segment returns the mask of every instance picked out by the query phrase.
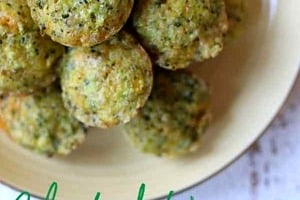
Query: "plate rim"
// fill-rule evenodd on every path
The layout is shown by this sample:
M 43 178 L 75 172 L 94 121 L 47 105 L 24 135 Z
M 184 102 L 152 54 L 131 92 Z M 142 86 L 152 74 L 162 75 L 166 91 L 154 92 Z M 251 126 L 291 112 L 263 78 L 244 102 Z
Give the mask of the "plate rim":
M 288 99 L 291 97 L 293 89 L 295 88 L 296 83 L 297 79 L 300 75 L 300 60 L 299 62 L 297 71 L 294 76 L 288 91 L 282 103 L 278 108 L 275 115 L 274 115 L 270 121 L 265 127 L 261 133 L 242 151 L 238 154 L 229 162 L 221 168 L 216 171 L 204 179 L 195 183 L 192 183 L 191 185 L 176 191 L 173 192 L 174 196 L 179 195 L 204 183 L 208 181 L 224 171 L 237 161 L 250 149 L 252 145 L 264 136 L 265 134 L 270 128 L 277 117 L 279 116 L 280 112 L 287 103 Z M 0 179 L 0 184 L 1 184 L 15 191 L 16 192 L 20 192 L 20 193 L 24 191 L 18 187 L 1 179 L 1 176 Z M 42 199 L 44 198 L 40 196 L 29 191 L 32 198 L 33 197 L 38 199 Z M 154 198 L 148 200 L 162 200 L 164 199 L 168 196 L 166 195 L 152 199 Z
M 296 83 L 298 76 L 300 79 L 300 62 L 299 60 L 298 67 L 297 72 L 296 72 L 292 82 L 282 104 L 280 105 L 275 114 L 270 121 L 265 127 L 261 133 L 242 151 L 229 162 L 221 168 L 204 179 L 195 183 L 192 184 L 180 190 L 174 192 L 174 195 L 179 195 L 204 183 L 208 181 L 224 171 L 236 162 L 249 151 L 253 144 L 254 144 L 263 137 L 270 128 L 271 127 L 273 123 L 280 114 L 280 112 L 287 103 L 292 94 L 293 89 L 295 88 Z M 167 197 L 167 195 L 163 196 L 157 198 L 151 199 L 148 200 L 161 200 Z

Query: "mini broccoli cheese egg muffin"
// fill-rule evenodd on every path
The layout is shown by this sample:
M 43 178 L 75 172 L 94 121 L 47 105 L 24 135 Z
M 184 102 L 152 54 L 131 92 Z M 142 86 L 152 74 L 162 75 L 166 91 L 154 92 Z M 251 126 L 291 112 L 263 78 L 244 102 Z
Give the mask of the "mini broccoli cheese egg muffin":
M 185 72 L 167 72 L 163 71 L 155 74 L 154 84 L 152 92 L 149 99 L 136 118 L 125 125 L 125 130 L 132 144 L 138 149 L 143 152 L 165 157 L 176 157 L 195 150 L 199 145 L 199 140 L 204 133 L 208 126 L 210 121 L 210 114 L 208 110 L 210 93 L 206 84 L 202 81 L 198 80 L 193 76 Z
M 64 57 L 60 68 L 62 91 L 63 89 L 63 98 L 65 105 L 74 116 L 87 125 L 104 128 L 111 127 L 120 123 L 125 123 L 129 121 L 145 103 L 151 91 L 153 79 L 152 72 L 152 67 L 150 59 L 144 50 L 131 35 L 123 31 L 98 46 L 87 48 L 79 48 L 71 49 Z
M 200 61 L 217 56 L 223 47 L 223 35 L 227 30 L 228 23 L 223 0 L 138 0 L 133 11 L 133 15 L 132 24 L 145 48 L 151 53 L 155 61 L 158 65 L 167 69 L 175 70 L 188 67 L 191 62 L 196 61 Z
M 64 47 L 53 42 L 47 37 L 42 37 L 39 33 L 38 27 L 33 24 L 35 23 L 31 20 L 29 8 L 27 6 L 25 1 L 21 0 L 0 0 L 0 50 L 1 54 L 0 59 L 0 93 L 17 92 L 31 92 L 40 88 L 45 87 L 54 81 L 55 77 L 53 66 L 61 55 L 63 55 Z
M 85 129 L 83 125 L 67 112 L 63 105 L 60 91 L 52 87 L 44 91 L 29 95 L 9 95 L 0 99 L 0 125 L 12 140 L 28 149 L 42 154 L 51 155 L 55 154 L 64 155 L 68 154 L 84 141 L 85 137 Z
M 38 32 L 28 32 L 21 35 L 17 35 L 4 37 L 1 41 L 0 46 L 1 55 L 0 60 L 0 93 L 16 92 L 31 92 L 49 85 L 55 80 L 54 65 L 63 53 L 64 47 L 54 43 L 47 38 L 42 38 Z
M 58 42 L 67 46 L 92 46 L 100 43 L 107 39 L 118 32 L 126 22 L 130 14 L 134 0 L 62 0 L 56 1 L 38 0 L 28 0 L 28 3 L 31 9 L 32 16 L 39 26 L 42 31 L 51 36 L 53 40 Z

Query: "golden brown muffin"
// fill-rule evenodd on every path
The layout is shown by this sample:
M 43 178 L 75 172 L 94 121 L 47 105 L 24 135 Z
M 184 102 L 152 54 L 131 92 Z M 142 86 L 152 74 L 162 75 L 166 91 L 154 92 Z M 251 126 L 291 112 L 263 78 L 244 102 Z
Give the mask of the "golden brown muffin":
M 67 155 L 85 140 L 85 127 L 70 114 L 64 107 L 60 91 L 54 87 L 50 87 L 44 91 L 29 95 L 9 95 L 0 99 L 0 128 L 4 130 L 12 140 L 28 149 L 42 154 L 51 155 L 56 154 L 63 155 Z
M 136 5 L 133 10 L 132 24 L 145 48 L 151 53 L 155 63 L 162 67 L 172 70 L 180 69 L 188 67 L 193 61 L 200 61 L 217 56 L 223 48 L 223 34 L 226 33 L 228 25 L 225 9 L 225 5 L 223 0 L 205 0 L 201 1 L 197 0 L 137 0 Z
M 99 45 L 89 48 L 85 47 L 72 49 L 66 54 L 60 67 L 61 78 L 61 82 L 63 93 L 63 98 L 65 105 L 76 118 L 89 126 L 94 126 L 104 128 L 111 127 L 121 123 L 125 123 L 132 119 L 140 108 L 144 105 L 151 91 L 153 78 L 152 73 L 152 67 L 150 59 L 145 51 L 133 37 L 126 32 L 122 31 L 107 41 Z
M 89 47 L 101 43 L 119 31 L 128 19 L 133 5 L 134 0 L 61 0 L 57 1 L 37 0 L 28 0 L 32 15 L 34 19 L 38 24 L 42 32 L 50 35 L 53 40 L 67 46 L 82 46 Z
M 210 92 L 205 82 L 188 73 L 180 71 L 176 72 L 159 71 L 155 76 L 153 89 L 149 99 L 137 117 L 124 126 L 127 135 L 132 144 L 139 150 L 143 152 L 165 157 L 177 157 L 197 149 L 202 135 L 205 133 L 210 121 L 209 103 L 210 101 Z
M 52 41 L 47 37 L 42 37 L 39 33 L 38 27 L 36 26 L 31 18 L 29 9 L 24 0 L 0 0 L 0 79 L 0 93 L 7 93 L 11 92 L 15 93 L 19 92 L 31 92 L 47 86 L 55 80 L 54 66 L 57 61 L 62 55 L 64 51 L 64 47 Z

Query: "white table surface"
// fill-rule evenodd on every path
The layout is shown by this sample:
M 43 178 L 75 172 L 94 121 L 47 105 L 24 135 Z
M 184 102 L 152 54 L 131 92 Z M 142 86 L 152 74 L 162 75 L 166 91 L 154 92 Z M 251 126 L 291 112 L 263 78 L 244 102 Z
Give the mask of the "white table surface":
M 252 148 L 232 165 L 208 181 L 172 198 L 174 200 L 189 200 L 191 195 L 196 200 L 300 200 L 300 76 L 287 102 L 272 125 L 262 138 L 254 144 Z M 14 200 L 20 194 L 0 184 L 0 200 Z

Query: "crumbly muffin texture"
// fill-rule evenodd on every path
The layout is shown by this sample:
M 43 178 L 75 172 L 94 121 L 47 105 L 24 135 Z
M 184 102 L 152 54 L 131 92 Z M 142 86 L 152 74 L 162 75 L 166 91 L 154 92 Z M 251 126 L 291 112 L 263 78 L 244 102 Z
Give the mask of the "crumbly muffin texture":
M 163 0 L 137 0 L 136 5 L 133 10 L 132 25 L 145 48 L 151 53 L 155 63 L 162 67 L 172 70 L 180 69 L 188 67 L 193 61 L 200 61 L 217 56 L 223 48 L 223 34 L 227 32 L 228 24 L 225 8 L 224 0 Z
M 138 111 L 145 103 L 151 91 L 153 79 L 152 70 L 152 65 L 150 59 L 145 51 L 133 37 L 127 33 L 123 31 L 102 44 L 89 48 L 78 48 L 70 50 L 65 56 L 60 66 L 61 82 L 63 93 L 63 97 L 65 105 L 74 116 L 81 121 L 90 126 L 105 128 L 111 127 L 121 123 L 125 123 L 129 121 L 136 115 Z
M 54 70 L 54 66 L 57 61 L 62 55 L 64 51 L 64 47 L 52 41 L 47 37 L 42 37 L 39 32 L 38 28 L 31 19 L 30 12 L 25 0 L 0 0 L 0 50 L 1 54 L 0 59 L 0 94 L 9 93 L 29 93 L 48 86 L 54 81 L 56 76 Z
M 186 72 L 167 72 L 164 71 L 156 73 L 153 90 L 146 104 L 141 111 L 138 116 L 129 123 L 124 126 L 127 135 L 134 147 L 143 152 L 165 157 L 177 157 L 197 149 L 199 145 L 199 141 L 209 125 L 210 119 L 209 105 L 210 93 L 208 88 L 204 81 L 199 80 L 192 75 Z
M 12 140 L 26 148 L 38 153 L 48 155 L 52 155 L 56 154 L 61 155 L 67 155 L 85 140 L 86 130 L 82 123 L 78 121 L 64 108 L 61 96 L 60 91 L 54 87 L 50 87 L 44 91 L 29 95 L 17 95 L 13 94 L 0 98 L 0 128 L 4 130 Z
M 31 9 L 32 16 L 37 23 L 41 30 L 43 32 L 51 36 L 52 39 L 64 45 L 76 47 L 81 46 L 87 47 L 99 44 L 118 32 L 123 26 L 127 20 L 131 12 L 134 0 L 61 0 L 57 1 L 39 0 L 28 0 L 28 4 Z

